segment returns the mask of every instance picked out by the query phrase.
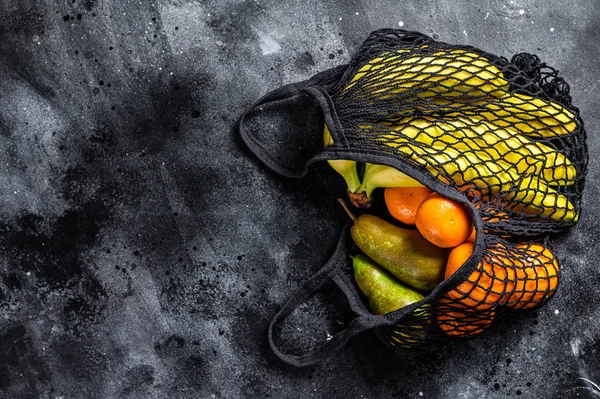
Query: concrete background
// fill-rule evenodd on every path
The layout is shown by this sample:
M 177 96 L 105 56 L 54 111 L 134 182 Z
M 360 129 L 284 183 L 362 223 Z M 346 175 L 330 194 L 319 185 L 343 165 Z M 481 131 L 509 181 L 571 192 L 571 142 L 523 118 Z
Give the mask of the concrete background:
M 600 383 L 598 241 L 600 235 L 597 136 L 599 117 L 597 95 L 600 67 L 600 8 L 596 0 L 377 1 L 171 0 L 150 1 L 112 0 L 4 0 L 0 1 L 0 391 L 1 398 L 324 398 L 482 398 L 532 398 L 597 397 L 599 390 L 583 379 Z M 281 303 L 326 260 L 346 219 L 333 199 L 344 191 L 340 181 L 320 164 L 303 180 L 285 179 L 268 171 L 248 153 L 232 131 L 238 116 L 259 96 L 284 84 L 304 80 L 318 72 L 347 62 L 368 33 L 378 28 L 400 28 L 420 31 L 445 42 L 469 44 L 509 58 L 516 52 L 531 52 L 558 69 L 571 86 L 574 104 L 580 108 L 589 136 L 590 168 L 580 224 L 558 242 L 558 255 L 564 268 L 559 293 L 546 307 L 474 340 L 424 348 L 419 351 L 394 353 L 367 332 L 317 366 L 297 370 L 283 363 L 271 352 L 266 337 L 266 327 Z M 308 303 L 289 321 L 290 345 L 316 343 L 347 320 L 347 311 L 331 315 L 328 296 Z

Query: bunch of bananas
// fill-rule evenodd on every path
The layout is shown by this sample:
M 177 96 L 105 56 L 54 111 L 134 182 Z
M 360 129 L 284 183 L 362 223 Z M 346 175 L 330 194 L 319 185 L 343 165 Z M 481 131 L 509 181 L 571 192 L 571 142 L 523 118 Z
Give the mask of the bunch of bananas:
M 394 168 L 384 165 L 369 163 L 360 164 L 354 160 L 349 160 L 337 159 L 335 160 L 328 160 L 329 165 L 343 177 L 347 186 L 348 196 L 353 206 L 360 208 L 368 208 L 372 202 L 372 193 L 376 188 L 383 187 L 410 187 L 423 186 L 418 181 Z M 324 130 L 324 141 L 325 147 L 334 146 L 334 141 L 326 124 Z M 363 175 L 359 177 L 359 167 Z
M 399 104 L 393 113 L 387 109 L 377 114 L 377 118 L 366 119 L 358 125 L 354 133 L 368 144 L 396 154 L 425 169 L 439 179 L 483 200 L 499 199 L 507 209 L 553 220 L 576 222 L 579 216 L 573 204 L 557 188 L 574 184 L 577 172 L 570 160 L 556 149 L 538 141 L 572 133 L 577 127 L 575 116 L 559 104 L 525 95 L 509 92 L 509 86 L 500 69 L 483 56 L 464 49 L 431 50 L 426 46 L 383 53 L 360 68 L 340 95 L 361 105 L 382 101 Z M 345 178 L 352 205 L 366 208 L 371 204 L 373 190 L 378 187 L 415 187 L 423 184 L 392 167 L 366 163 L 361 177 L 354 160 L 331 160 L 330 165 Z M 326 125 L 323 141 L 326 147 L 335 145 Z

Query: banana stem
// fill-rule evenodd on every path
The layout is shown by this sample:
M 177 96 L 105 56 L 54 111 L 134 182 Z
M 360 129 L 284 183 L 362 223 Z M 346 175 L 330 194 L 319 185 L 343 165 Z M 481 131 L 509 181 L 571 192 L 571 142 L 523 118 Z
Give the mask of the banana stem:
M 350 191 L 349 190 L 348 195 L 349 199 L 352 205 L 353 206 L 360 209 L 365 209 L 369 208 L 372 204 L 372 199 L 369 199 L 365 191 L 352 192 Z

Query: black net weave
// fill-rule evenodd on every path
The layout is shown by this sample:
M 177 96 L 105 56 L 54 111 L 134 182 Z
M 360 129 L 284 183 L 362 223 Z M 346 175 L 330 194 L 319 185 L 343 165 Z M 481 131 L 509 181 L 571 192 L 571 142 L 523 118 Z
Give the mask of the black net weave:
M 472 272 L 446 293 L 425 300 L 421 305 L 410 317 L 395 325 L 378 328 L 377 332 L 380 338 L 392 346 L 407 348 L 416 346 L 425 342 L 464 338 L 470 338 L 482 333 L 501 321 L 509 318 L 519 311 L 536 309 L 542 306 L 551 298 L 558 288 L 560 273 L 558 261 L 547 244 L 527 242 L 515 243 L 491 236 L 487 239 L 483 255 Z
M 555 70 L 543 65 L 536 56 L 521 54 L 514 57 L 514 63 L 471 47 L 436 42 L 420 34 L 400 31 L 375 32 L 368 40 L 378 45 L 368 45 L 368 50 L 351 62 L 343 77 L 330 91 L 338 117 L 343 123 L 343 133 L 351 147 L 359 151 L 378 151 L 411 162 L 451 187 L 465 193 L 473 203 L 477 203 L 491 230 L 512 235 L 531 236 L 555 233 L 573 225 L 578 221 L 587 159 L 583 124 L 576 109 L 571 106 L 568 86 Z
M 287 176 L 302 177 L 313 162 L 335 159 L 345 159 L 381 164 L 395 168 L 440 194 L 466 204 L 472 213 L 477 235 L 472 254 L 457 271 L 417 303 L 379 317 L 370 313 L 353 283 L 348 254 L 352 247 L 346 233 L 342 235 L 338 249 L 328 264 L 284 305 L 271 324 L 269 340 L 275 352 L 287 362 L 300 366 L 317 362 L 360 332 L 373 329 L 382 340 L 392 346 L 405 348 L 443 340 L 472 338 L 514 314 L 543 306 L 557 290 L 560 276 L 559 264 L 551 249 L 551 236 L 575 225 L 579 219 L 588 159 L 585 128 L 577 108 L 572 105 L 568 83 L 534 54 L 517 54 L 509 60 L 472 47 L 438 42 L 420 33 L 401 30 L 378 30 L 369 35 L 349 64 L 319 74 L 307 81 L 281 88 L 263 97 L 240 119 L 240 134 L 251 150 L 272 169 Z M 266 112 L 269 103 L 277 113 L 277 104 L 298 96 L 310 96 L 322 109 L 325 123 L 332 136 L 333 146 L 313 150 L 314 155 L 300 171 L 286 166 L 285 155 L 269 150 L 245 127 L 244 120 Z M 321 288 L 324 280 L 333 280 L 347 296 L 352 309 L 357 315 L 347 329 L 325 344 L 319 353 L 290 355 L 279 352 L 271 328 L 308 297 Z M 314 131 L 301 133 L 322 136 L 323 127 L 321 119 Z

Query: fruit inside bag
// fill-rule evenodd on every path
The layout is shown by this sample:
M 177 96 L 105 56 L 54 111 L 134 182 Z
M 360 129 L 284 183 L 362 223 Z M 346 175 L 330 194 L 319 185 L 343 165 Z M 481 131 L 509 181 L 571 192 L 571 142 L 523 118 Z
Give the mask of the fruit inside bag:
M 510 61 L 468 46 L 459 46 L 435 41 L 420 33 L 397 30 L 373 31 L 349 64 L 322 73 L 309 80 L 277 89 L 259 100 L 240 120 L 239 128 L 242 139 L 262 162 L 284 176 L 303 177 L 314 162 L 326 161 L 345 181 L 350 214 L 356 219 L 344 230 L 332 259 L 289 300 L 275 316 L 268 331 L 272 349 L 286 362 L 299 366 L 316 363 L 359 333 L 373 329 L 385 343 L 404 348 L 447 339 L 473 338 L 516 313 L 543 306 L 557 290 L 560 275 L 559 264 L 550 247 L 549 236 L 573 227 L 579 219 L 588 158 L 585 130 L 577 109 L 571 103 L 568 84 L 534 55 L 518 54 Z M 300 304 L 323 287 L 324 281 L 333 281 L 347 297 L 350 308 L 358 316 L 315 353 L 292 355 L 279 352 L 272 329 Z M 322 137 L 322 148 L 309 147 L 304 165 L 290 165 L 288 155 L 272 144 L 289 141 L 279 135 L 290 134 L 290 129 L 263 130 L 274 123 L 248 123 L 281 110 L 281 104 L 297 99 L 310 102 L 323 112 L 308 131 L 293 133 L 298 136 Z
M 552 297 L 558 286 L 560 269 L 557 259 L 547 245 L 527 242 L 513 243 L 485 233 L 483 255 L 474 268 L 457 286 L 431 301 L 423 299 L 443 281 L 451 278 L 472 257 L 476 235 L 466 206 L 432 192 L 417 204 L 414 218 L 416 229 L 403 228 L 372 214 L 366 213 L 357 218 L 350 214 L 354 220 L 350 235 L 357 247 L 352 256 L 355 281 L 365 297 L 370 311 L 378 315 L 390 313 L 416 302 L 423 302 L 408 319 L 392 327 L 379 329 L 380 337 L 393 346 L 410 347 L 429 341 L 457 338 L 469 338 L 488 330 L 495 320 L 508 315 L 511 310 L 527 310 L 540 307 Z M 383 198 L 408 197 L 412 189 L 386 188 L 384 193 L 395 192 Z M 395 214 L 394 209 L 403 203 L 399 200 L 392 201 L 386 200 L 391 215 Z

